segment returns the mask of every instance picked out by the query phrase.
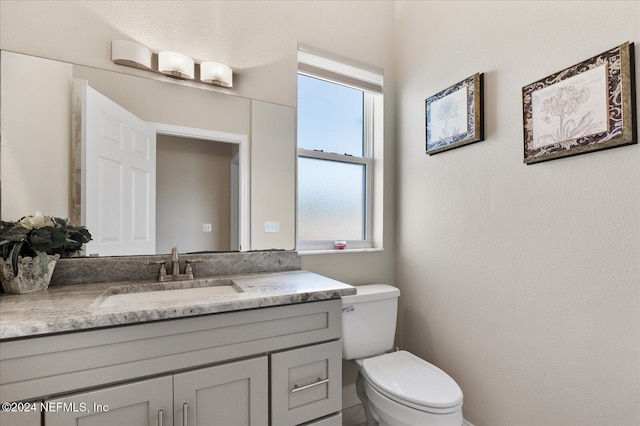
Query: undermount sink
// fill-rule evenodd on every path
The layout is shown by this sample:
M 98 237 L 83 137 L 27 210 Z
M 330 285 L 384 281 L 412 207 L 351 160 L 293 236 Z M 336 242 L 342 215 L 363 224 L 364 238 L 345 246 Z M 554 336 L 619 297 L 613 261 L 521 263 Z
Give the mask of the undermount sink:
M 174 303 L 185 304 L 192 302 L 206 303 L 216 297 L 241 293 L 244 291 L 230 279 L 220 279 L 210 278 L 208 279 L 197 279 L 185 281 L 135 285 L 109 288 L 96 302 L 94 306 L 98 308 L 113 308 L 154 303 Z

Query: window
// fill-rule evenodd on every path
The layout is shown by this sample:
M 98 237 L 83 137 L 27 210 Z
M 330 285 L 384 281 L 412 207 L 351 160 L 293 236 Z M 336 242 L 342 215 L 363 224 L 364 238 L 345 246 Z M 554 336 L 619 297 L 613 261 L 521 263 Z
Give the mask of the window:
M 372 203 L 374 188 L 374 145 L 379 127 L 375 125 L 375 120 L 382 121 L 375 110 L 380 109 L 382 95 L 371 90 L 369 86 L 352 78 L 352 71 L 341 74 L 336 72 L 340 64 L 328 67 L 325 60 L 322 70 L 308 64 L 318 57 L 307 54 L 299 62 L 298 85 L 298 128 L 297 237 L 299 250 L 309 250 L 334 249 L 334 240 L 347 240 L 347 249 L 374 247 L 373 226 L 374 207 Z

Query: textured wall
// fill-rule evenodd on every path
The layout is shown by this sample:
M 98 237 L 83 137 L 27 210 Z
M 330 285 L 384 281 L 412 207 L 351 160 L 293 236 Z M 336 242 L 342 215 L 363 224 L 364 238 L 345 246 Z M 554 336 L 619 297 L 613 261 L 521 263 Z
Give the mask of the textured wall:
M 398 227 L 397 282 L 402 291 L 400 317 L 402 344 L 449 372 L 465 391 L 464 417 L 476 425 L 640 425 L 640 145 L 635 145 L 527 166 L 523 165 L 521 87 L 627 41 L 640 42 L 640 2 L 413 2 L 396 3 L 396 47 L 398 82 L 397 219 Z M 485 141 L 432 156 L 424 155 L 424 99 L 477 72 L 485 72 Z M 636 46 L 636 70 L 640 53 Z

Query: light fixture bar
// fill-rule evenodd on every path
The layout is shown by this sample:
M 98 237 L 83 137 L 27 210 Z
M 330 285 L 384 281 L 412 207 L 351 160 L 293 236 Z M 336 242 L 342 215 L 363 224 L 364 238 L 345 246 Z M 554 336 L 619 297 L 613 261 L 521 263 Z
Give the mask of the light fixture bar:
M 191 58 L 181 53 L 173 51 L 160 51 L 157 55 L 152 54 L 151 50 L 144 46 L 128 40 L 113 40 L 112 45 L 112 61 L 117 64 L 151 71 L 163 74 L 176 79 L 193 80 L 197 74 L 200 81 L 209 84 L 229 88 L 233 87 L 233 72 L 231 68 L 223 63 L 212 61 L 204 61 L 198 64 Z

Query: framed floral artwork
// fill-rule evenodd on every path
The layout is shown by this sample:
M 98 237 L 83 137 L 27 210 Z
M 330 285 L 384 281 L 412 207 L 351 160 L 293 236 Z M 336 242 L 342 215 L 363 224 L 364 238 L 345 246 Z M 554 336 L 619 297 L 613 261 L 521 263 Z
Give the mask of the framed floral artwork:
M 530 164 L 583 153 L 636 143 L 635 95 L 633 44 L 628 42 L 526 86 L 522 90 L 524 134 L 524 163 Z
M 484 140 L 483 113 L 483 73 L 476 73 L 470 77 L 426 99 L 425 104 L 426 112 L 426 152 L 430 155 L 472 143 Z

